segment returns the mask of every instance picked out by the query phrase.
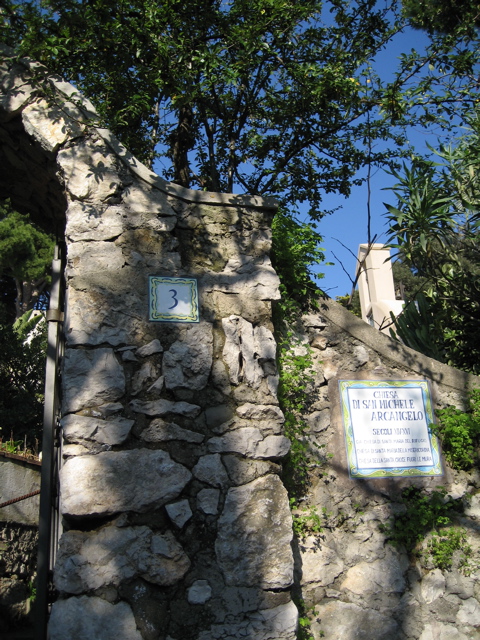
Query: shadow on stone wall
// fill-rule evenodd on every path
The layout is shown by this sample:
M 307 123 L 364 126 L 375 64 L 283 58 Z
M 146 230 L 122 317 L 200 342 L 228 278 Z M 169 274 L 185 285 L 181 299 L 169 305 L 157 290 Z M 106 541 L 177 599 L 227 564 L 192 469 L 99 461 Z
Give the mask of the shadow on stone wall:
M 49 78 L 43 68 L 33 63 L 13 61 L 3 49 L 0 113 L 0 159 L 6 168 L 0 179 L 0 194 L 62 239 L 66 219 L 67 269 L 66 349 L 63 366 L 61 508 L 64 520 L 54 579 L 59 596 L 50 618 L 50 639 L 207 640 L 241 637 L 251 640 L 294 640 L 298 613 L 290 598 L 293 571 L 291 519 L 287 495 L 279 477 L 279 461 L 289 451 L 276 395 L 278 381 L 271 321 L 271 301 L 278 298 L 278 280 L 268 258 L 273 205 L 259 199 L 192 192 L 169 185 L 143 167 L 105 131 L 91 128 L 91 108 L 70 85 Z M 148 275 L 197 277 L 201 309 L 200 323 L 184 325 L 148 322 Z
M 467 390 L 480 384 L 480 379 L 428 359 L 382 335 L 331 301 L 326 301 L 321 312 L 305 317 L 298 333 L 306 344 L 312 345 L 315 379 L 311 389 L 311 403 L 306 419 L 310 427 L 309 440 L 315 453 L 315 445 L 322 447 L 318 468 L 312 468 L 309 490 L 301 506 L 318 509 L 325 527 L 320 535 L 309 534 L 297 541 L 294 591 L 310 610 L 314 640 L 354 640 L 363 637 L 373 640 L 465 640 L 476 637 L 480 623 L 480 611 L 478 587 L 480 542 L 478 521 L 480 477 L 477 468 L 468 473 L 455 471 L 445 465 L 443 477 L 428 478 L 356 480 L 348 476 L 337 379 L 391 379 L 427 377 L 431 380 L 437 409 L 451 404 L 464 408 Z M 468 569 L 461 569 L 461 551 L 455 552 L 450 570 L 436 569 L 427 554 L 413 556 L 390 544 L 383 527 L 390 524 L 393 517 L 404 512 L 401 495 L 403 489 L 412 486 L 422 488 L 428 493 L 443 486 L 452 498 L 465 498 L 466 508 L 454 518 L 454 526 L 464 528 L 473 555 Z

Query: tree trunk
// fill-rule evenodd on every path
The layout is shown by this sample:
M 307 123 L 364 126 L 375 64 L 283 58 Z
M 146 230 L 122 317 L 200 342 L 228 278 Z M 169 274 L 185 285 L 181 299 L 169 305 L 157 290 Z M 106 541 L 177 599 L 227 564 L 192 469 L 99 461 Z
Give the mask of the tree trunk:
M 174 168 L 174 182 L 184 187 L 190 188 L 190 175 L 191 175 L 188 157 L 188 153 L 193 147 L 195 139 L 192 131 L 193 113 L 190 106 L 184 106 L 179 109 L 178 118 L 178 125 L 176 129 L 170 136 L 170 155 Z

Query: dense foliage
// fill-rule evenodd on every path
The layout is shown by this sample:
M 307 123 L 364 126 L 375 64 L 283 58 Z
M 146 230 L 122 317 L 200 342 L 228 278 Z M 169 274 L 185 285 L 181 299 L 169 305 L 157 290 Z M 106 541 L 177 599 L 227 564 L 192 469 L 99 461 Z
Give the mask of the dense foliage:
M 46 341 L 46 325 L 43 314 L 31 315 L 33 309 L 45 308 L 47 303 L 50 267 L 53 255 L 54 240 L 30 222 L 29 218 L 13 210 L 7 201 L 0 205 L 0 399 L 0 439 L 14 449 L 25 444 L 33 450 L 37 449 L 36 439 L 40 439 L 43 411 L 43 399 Z
M 0 305 L 0 438 L 3 442 L 10 441 L 18 444 L 22 449 L 25 441 L 28 447 L 37 450 L 42 426 L 46 339 L 46 325 L 43 315 L 31 316 L 29 311 L 13 325 L 5 317 L 5 309 Z
M 456 500 L 448 496 L 444 488 L 427 493 L 419 488 L 411 486 L 402 491 L 402 503 L 405 511 L 396 515 L 390 525 L 382 526 L 381 529 L 389 536 L 390 542 L 396 546 L 403 546 L 408 554 L 413 554 L 421 558 L 424 564 L 431 567 L 446 570 L 451 568 L 454 560 L 454 552 L 459 551 L 458 568 L 465 573 L 469 572 L 468 561 L 473 552 L 467 541 L 466 531 L 462 528 L 452 526 L 456 517 L 463 513 L 463 505 L 461 500 Z
M 8 301 L 8 289 L 14 282 L 16 292 L 15 305 L 15 318 L 19 318 L 27 311 L 32 309 L 37 305 L 49 282 L 48 274 L 53 256 L 54 239 L 31 223 L 28 217 L 12 210 L 8 202 L 0 204 L 0 274 L 3 278 L 1 293 L 3 301 Z
M 155 168 L 179 184 L 217 191 L 239 190 L 258 195 L 276 195 L 289 210 L 300 202 L 309 202 L 311 216 L 320 217 L 322 193 L 335 191 L 347 195 L 360 167 L 387 164 L 406 146 L 406 125 L 449 127 L 452 112 L 458 120 L 474 106 L 475 68 L 479 55 L 474 32 L 467 37 L 458 29 L 448 37 L 436 34 L 423 55 L 413 49 L 401 56 L 393 81 L 383 82 L 375 71 L 378 58 L 387 44 L 409 24 L 399 0 L 305 1 L 277 0 L 193 0 L 189 2 L 145 0 L 1 0 L 0 38 L 22 53 L 37 59 L 75 84 L 94 102 L 104 121 L 134 154 L 150 163 L 159 158 Z
M 426 30 L 431 33 L 439 32 L 446 34 L 451 34 L 460 28 L 471 30 L 480 25 L 480 10 L 477 0 L 403 0 L 404 11 L 415 28 Z
M 463 138 L 458 146 L 450 148 L 442 147 L 438 153 L 440 162 L 417 160 L 410 168 L 405 166 L 402 173 L 394 173 L 398 181 L 393 189 L 397 199 L 397 206 L 387 205 L 390 228 L 390 245 L 400 252 L 403 260 L 414 272 L 422 283 L 423 292 L 415 295 L 397 321 L 397 332 L 406 344 L 430 356 L 467 371 L 480 372 L 480 245 L 478 233 L 480 196 L 478 177 L 478 169 L 480 161 L 478 123 L 473 121 L 471 133 Z
M 203 0 L 158 2 L 154 0 L 48 0 L 14 3 L 4 0 L 4 22 L 0 37 L 23 53 L 41 61 L 76 84 L 95 103 L 104 120 L 135 155 L 149 162 L 160 156 L 165 175 L 182 185 L 229 193 L 235 188 L 251 194 L 276 195 L 288 207 L 307 200 L 313 216 L 319 216 L 322 192 L 337 191 L 348 194 L 352 178 L 364 163 L 384 163 L 405 139 L 389 125 L 386 115 L 391 109 L 391 91 L 385 92 L 370 63 L 399 28 L 402 19 L 396 1 L 381 6 L 373 0 L 349 2 L 306 0 L 300 3 L 287 0 Z M 392 141 L 384 150 L 368 154 L 363 145 L 364 137 Z
M 453 468 L 461 470 L 470 470 L 478 459 L 478 449 L 480 442 L 480 388 L 470 394 L 468 412 L 463 412 L 451 406 L 437 412 L 438 423 L 432 427 L 441 439 L 443 453 L 445 458 Z

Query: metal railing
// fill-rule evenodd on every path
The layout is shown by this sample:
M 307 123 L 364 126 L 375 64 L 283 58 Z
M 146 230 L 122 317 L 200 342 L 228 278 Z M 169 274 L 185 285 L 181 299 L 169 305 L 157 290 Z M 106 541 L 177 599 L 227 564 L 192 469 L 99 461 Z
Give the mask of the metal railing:
M 59 437 L 59 416 L 60 396 L 58 366 L 63 353 L 63 334 L 64 266 L 60 248 L 57 244 L 52 265 L 52 282 L 49 309 L 47 313 L 48 331 L 45 383 L 45 393 L 43 427 L 39 527 L 38 559 L 37 570 L 37 595 L 36 600 L 37 620 L 35 630 L 35 640 L 45 640 L 47 636 L 47 625 L 53 590 L 52 581 L 56 550 L 61 527 L 58 504 L 59 495 L 58 488 L 58 475 L 61 459 L 61 443 Z

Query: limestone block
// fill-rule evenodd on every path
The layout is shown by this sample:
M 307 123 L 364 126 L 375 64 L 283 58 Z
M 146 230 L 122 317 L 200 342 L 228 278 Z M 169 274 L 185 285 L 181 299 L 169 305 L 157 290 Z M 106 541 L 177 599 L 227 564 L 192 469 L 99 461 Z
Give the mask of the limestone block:
M 212 594 L 212 590 L 207 580 L 196 580 L 187 591 L 187 599 L 190 604 L 204 604 L 210 599 Z
M 84 127 L 79 120 L 81 116 L 80 112 L 72 105 L 64 103 L 60 109 L 57 105 L 49 104 L 46 99 L 40 99 L 25 106 L 22 112 L 22 119 L 26 132 L 33 137 L 46 151 L 54 152 L 70 138 L 79 137 L 84 131 Z
M 309 536 L 300 543 L 299 548 L 301 559 L 301 575 L 300 582 L 302 586 L 321 586 L 325 587 L 333 583 L 336 578 L 344 571 L 344 564 L 333 549 L 322 543 L 318 545 L 318 541 L 314 536 Z
M 357 564 L 363 561 L 371 562 L 376 559 L 385 557 L 385 536 L 379 529 L 377 520 L 370 524 L 356 523 L 356 531 L 354 535 L 349 532 L 339 533 L 336 538 L 339 551 L 345 563 L 349 565 Z
M 267 385 L 270 395 L 271 395 L 275 398 L 277 398 L 278 393 L 279 379 L 279 375 L 277 374 L 275 375 L 268 375 L 266 379 L 267 381 Z
M 190 480 L 192 474 L 185 467 L 173 461 L 167 453 L 159 450 L 155 451 L 142 449 L 117 452 L 105 452 L 95 455 L 78 457 L 67 460 L 60 473 L 61 493 L 61 511 L 64 515 L 81 516 L 102 516 L 125 511 L 141 512 L 159 507 L 176 498 Z
M 217 291 L 229 294 L 237 294 L 243 297 L 250 297 L 254 300 L 276 300 L 280 298 L 279 287 L 280 281 L 275 271 L 271 265 L 270 259 L 265 255 L 252 259 L 235 251 L 235 256 L 229 259 L 227 263 L 220 273 L 213 275 L 205 275 L 202 279 L 203 285 L 207 291 Z
M 210 438 L 207 443 L 208 450 L 213 453 L 228 453 L 233 452 L 250 457 L 254 457 L 257 445 L 263 438 L 261 433 L 256 427 L 245 427 L 227 433 L 222 436 Z
M 276 459 L 281 458 L 287 455 L 290 449 L 291 444 L 288 438 L 284 436 L 268 435 L 264 440 L 258 443 L 253 457 L 263 459 Z
M 32 84 L 30 78 L 26 78 L 25 68 L 13 64 L 10 70 L 3 68 L 0 77 L 0 110 L 5 112 L 14 114 L 19 111 L 22 107 L 28 103 L 32 95 L 37 91 L 36 87 Z
M 66 235 L 72 242 L 85 241 L 102 241 L 111 240 L 117 237 L 123 232 L 125 225 L 125 211 L 122 207 L 114 206 L 101 207 L 89 205 L 79 201 L 74 201 L 69 204 L 66 214 L 67 221 L 66 230 Z
M 368 351 L 363 345 L 358 345 L 353 348 L 353 361 L 357 367 L 360 367 L 367 363 L 370 359 Z
M 446 590 L 448 594 L 456 594 L 462 599 L 466 600 L 467 599 L 473 597 L 475 586 L 475 578 L 464 576 L 457 572 L 448 572 L 446 575 Z
M 86 532 L 71 530 L 63 534 L 60 540 L 55 569 L 55 585 L 60 591 L 76 595 L 108 585 L 118 586 L 124 581 L 139 577 L 149 582 L 162 586 L 172 585 L 179 581 L 189 569 L 190 561 L 170 530 L 163 534 L 155 533 L 146 526 L 136 527 L 124 527 L 108 526 L 98 531 Z
M 252 427 L 243 427 L 235 430 L 218 437 L 214 437 L 208 440 L 207 444 L 209 452 L 216 453 L 238 453 L 242 455 L 260 459 L 271 458 L 280 458 L 286 455 L 290 448 L 290 441 L 284 436 L 269 435 L 264 439 L 259 429 Z
M 163 442 L 177 440 L 193 443 L 201 443 L 204 439 L 204 435 L 190 430 L 184 429 L 172 422 L 170 423 L 159 418 L 151 421 L 150 425 L 141 433 L 141 439 L 147 442 Z
M 206 514 L 211 515 L 216 515 L 218 512 L 218 507 L 220 492 L 218 489 L 210 489 L 206 488 L 201 490 L 197 495 L 197 507 Z
M 118 303 L 111 291 L 106 292 L 93 287 L 86 291 L 82 291 L 70 286 L 68 293 L 68 304 L 65 328 L 68 345 L 88 345 L 92 346 L 107 344 L 114 346 L 122 345 L 133 339 L 142 337 L 143 332 L 143 319 L 135 314 L 127 294 L 124 305 Z M 122 352 L 122 357 L 124 361 L 136 360 L 132 352 Z
M 279 465 L 269 461 L 252 460 L 238 457 L 235 455 L 223 455 L 223 461 L 231 482 L 235 485 L 241 485 L 249 482 L 269 473 L 280 473 L 280 469 Z
M 316 411 L 309 415 L 304 416 L 306 421 L 310 428 L 314 433 L 320 433 L 324 431 L 329 427 L 331 418 L 330 417 L 330 409 L 325 409 L 320 411 Z
M 191 326 L 183 333 L 181 340 L 176 341 L 164 355 L 163 362 L 163 372 L 165 379 L 165 385 L 167 389 L 184 389 L 201 390 L 206 386 L 212 365 L 213 357 L 213 339 L 212 324 L 204 322 Z
M 177 527 L 181 528 L 189 521 L 192 516 L 192 511 L 190 507 L 188 499 L 184 499 L 176 502 L 168 504 L 165 508 L 170 519 Z
M 257 421 L 261 420 L 262 421 L 272 420 L 283 424 L 285 420 L 283 413 L 279 407 L 274 405 L 266 405 L 247 403 L 237 407 L 236 413 L 243 418 Z
M 324 351 L 327 347 L 328 341 L 326 337 L 322 336 L 322 334 L 315 334 L 313 338 L 310 343 L 311 347 Z
M 228 492 L 223 510 L 218 522 L 218 535 L 215 545 L 217 559 L 227 585 L 244 586 L 256 586 L 266 589 L 281 589 L 290 586 L 293 580 L 293 557 L 290 544 L 292 539 L 292 522 L 287 493 L 280 479 L 274 475 L 267 475 L 243 486 L 231 488 Z
M 130 404 L 131 407 L 134 412 L 141 413 L 153 417 L 161 417 L 170 414 L 174 414 L 190 418 L 194 418 L 198 416 L 201 410 L 199 406 L 182 401 L 176 402 L 164 399 L 158 399 L 160 400 L 148 401 L 133 400 Z
M 222 325 L 225 333 L 226 339 L 223 351 L 223 356 L 229 370 L 230 382 L 236 385 L 243 381 L 255 389 L 259 387 L 264 375 L 260 360 L 271 352 L 271 346 L 268 342 L 264 351 L 255 334 L 258 328 L 254 329 L 253 325 L 241 317 L 233 315 L 222 319 Z
M 211 381 L 212 385 L 225 395 L 229 396 L 232 388 L 230 384 L 229 375 L 225 366 L 225 365 L 221 359 L 215 359 L 212 366 L 211 377 Z
M 122 355 L 122 361 L 127 362 L 138 362 L 138 360 L 131 349 L 124 351 L 120 349 L 118 350 L 121 351 Z
M 459 629 L 452 625 L 444 624 L 438 621 L 434 621 L 434 622 L 426 624 L 419 639 L 420 640 L 469 640 L 468 636 L 461 632 Z
M 79 271 L 84 278 L 88 274 L 99 272 L 103 273 L 107 272 L 111 278 L 118 278 L 118 273 L 125 264 L 125 260 L 121 248 L 112 242 L 107 241 L 89 242 L 82 241 L 71 244 L 68 249 L 68 268 L 67 270 L 69 277 L 74 276 Z
M 88 455 L 92 453 L 91 449 L 83 445 L 77 444 L 64 444 L 62 447 L 62 454 L 63 460 L 73 456 Z
M 355 640 L 359 639 L 384 640 L 393 640 L 400 637 L 399 628 L 394 618 L 371 609 L 365 609 L 355 604 L 335 600 L 335 601 L 320 602 L 316 606 L 317 614 L 316 619 L 312 624 L 312 629 L 315 637 L 320 637 L 322 631 L 328 640 Z
M 147 393 L 155 395 L 159 395 L 162 390 L 164 386 L 164 376 L 161 376 L 157 378 L 157 379 L 149 388 L 148 386 Z
M 276 352 L 276 345 L 274 337 L 270 330 L 263 326 L 254 327 L 250 322 L 238 316 L 232 315 L 221 320 L 226 339 L 223 351 L 223 356 L 228 366 L 230 374 L 230 382 L 237 384 L 243 381 L 254 389 L 258 389 L 262 380 L 266 376 L 274 376 L 278 373 L 275 362 Z
M 295 640 L 298 623 L 298 612 L 293 602 L 289 602 L 270 609 L 262 609 L 247 616 L 243 622 L 226 624 L 218 624 L 212 625 L 210 629 L 199 634 L 198 640 L 232 640 L 238 638 L 251 638 L 257 640 Z
M 211 223 L 224 224 L 231 226 L 236 225 L 239 221 L 239 207 L 217 206 L 219 205 L 211 206 L 207 204 L 202 204 L 201 206 L 195 205 L 191 211 L 191 215 L 200 215 L 202 218 L 205 224 Z
M 425 603 L 429 604 L 438 598 L 443 596 L 445 592 L 445 578 L 443 574 L 439 569 L 435 569 L 424 576 L 421 582 L 421 591 L 422 597 Z
M 121 181 L 114 164 L 113 156 L 103 142 L 94 142 L 84 138 L 76 144 L 66 149 L 60 150 L 57 156 L 57 162 L 63 170 L 65 178 L 65 184 L 68 191 L 75 199 L 84 200 L 94 200 L 99 203 L 114 195 L 121 187 Z
M 67 349 L 64 358 L 64 370 L 62 379 L 63 391 L 64 413 L 70 413 L 86 408 L 117 400 L 125 394 L 125 378 L 123 369 L 116 358 L 112 349 L 102 348 L 93 350 Z
M 468 600 L 464 601 L 458 612 L 457 617 L 457 622 L 459 627 L 462 628 L 466 626 L 475 627 L 480 627 L 480 606 L 478 601 L 474 598 L 469 598 Z
M 211 290 L 211 278 L 209 275 L 206 280 L 206 287 L 203 286 L 203 277 L 199 278 L 199 286 L 201 294 L 203 308 L 208 310 L 216 317 L 221 318 L 230 315 L 235 315 L 240 316 L 253 323 L 271 323 L 271 305 L 270 301 L 257 300 L 246 296 Z
M 207 408 L 205 412 L 205 416 L 208 427 L 214 430 L 218 427 L 232 418 L 233 412 L 231 408 L 227 405 L 218 405 L 218 406 Z
M 148 361 L 143 363 L 139 371 L 135 373 L 132 379 L 131 395 L 135 396 L 143 390 L 147 385 L 151 386 L 154 380 L 158 379 L 158 372 L 155 366 L 150 362 Z
M 385 558 L 376 560 L 372 563 L 362 562 L 349 569 L 344 580 L 341 585 L 341 590 L 348 590 L 359 595 L 371 594 L 380 591 L 384 593 L 402 593 L 405 589 L 406 584 L 404 575 L 406 568 L 405 562 L 402 562 L 397 554 L 390 552 Z
M 136 350 L 135 355 L 143 358 L 146 357 L 163 352 L 163 348 L 161 344 L 159 339 L 154 339 Z
M 122 403 L 118 402 L 108 402 L 101 405 L 95 406 L 97 407 L 87 409 L 82 412 L 82 415 L 103 419 L 107 419 L 123 411 L 124 408 Z
M 168 200 L 166 195 L 161 191 L 154 187 L 150 188 L 142 183 L 137 182 L 125 188 L 122 195 L 123 202 L 132 214 L 154 214 L 157 216 L 173 217 L 175 222 L 176 215 Z M 135 216 L 132 217 L 135 221 Z
M 236 412 L 238 416 L 246 420 L 251 420 L 263 435 L 277 435 L 283 433 L 283 426 L 285 419 L 283 413 L 279 407 L 275 405 L 265 405 L 261 404 L 245 403 L 237 408 Z M 248 422 L 242 423 L 247 426 Z
M 325 380 L 329 380 L 335 377 L 338 373 L 339 368 L 337 363 L 333 360 L 329 360 L 325 358 L 322 362 L 322 372 Z
M 192 470 L 194 477 L 203 482 L 215 487 L 222 487 L 228 484 L 228 476 L 222 463 L 221 456 L 217 453 L 215 454 L 202 456 Z
M 53 604 L 49 622 L 49 640 L 64 640 L 68 638 L 76 640 L 92 640 L 97 637 L 106 640 L 142 640 L 142 636 L 137 629 L 132 611 L 129 605 L 124 602 L 113 604 L 96 597 L 81 596 L 57 601 Z
M 127 439 L 134 424 L 134 421 L 123 417 L 118 417 L 107 420 L 74 414 L 69 414 L 61 420 L 65 442 L 81 444 L 87 441 L 93 441 L 101 444 L 116 445 L 120 445 Z

